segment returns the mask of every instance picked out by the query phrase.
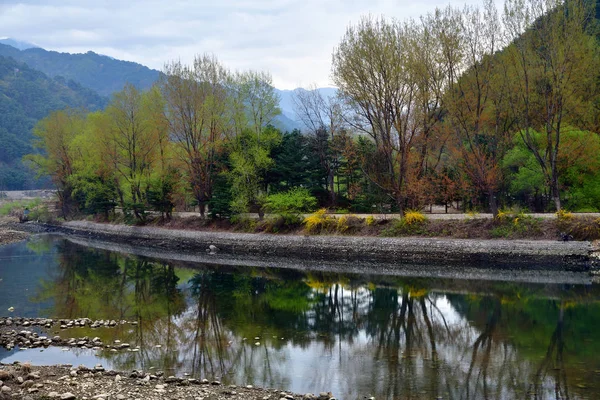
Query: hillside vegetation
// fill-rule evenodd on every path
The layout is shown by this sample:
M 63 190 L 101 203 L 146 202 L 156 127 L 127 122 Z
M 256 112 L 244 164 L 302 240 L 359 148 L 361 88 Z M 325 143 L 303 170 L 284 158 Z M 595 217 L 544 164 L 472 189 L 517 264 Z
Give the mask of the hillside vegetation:
M 22 156 L 32 152 L 32 130 L 36 123 L 53 111 L 63 109 L 67 107 L 80 108 L 92 111 L 102 108 L 106 105 L 107 99 L 73 81 L 68 81 L 62 78 L 51 79 L 46 75 L 12 59 L 0 56 L 0 144 L 0 190 L 7 190 L 20 189 L 27 186 L 32 187 L 33 173 L 24 167 L 21 161 Z
M 77 54 L 61 53 L 38 48 L 27 49 L 22 51 L 10 46 L 0 44 L 0 56 L 11 57 L 18 61 L 25 63 L 30 67 L 40 71 L 52 78 L 60 76 L 67 80 L 72 80 L 79 83 L 83 86 L 92 89 L 102 96 L 109 96 L 115 92 L 122 90 L 125 84 L 129 83 L 140 89 L 148 89 L 155 83 L 159 76 L 159 71 L 154 70 L 137 63 L 119 60 L 106 56 L 100 55 L 90 51 L 84 54 Z

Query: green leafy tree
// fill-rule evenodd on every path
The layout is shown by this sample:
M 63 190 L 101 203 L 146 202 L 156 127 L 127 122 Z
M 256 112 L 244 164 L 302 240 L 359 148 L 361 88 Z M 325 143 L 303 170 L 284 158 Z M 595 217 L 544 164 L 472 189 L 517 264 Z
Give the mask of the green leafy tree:
M 233 199 L 231 205 L 233 211 L 239 213 L 247 212 L 252 208 L 256 208 L 262 216 L 262 208 L 267 192 L 265 176 L 274 163 L 271 157 L 271 151 L 281 140 L 281 132 L 269 125 L 259 135 L 249 129 L 242 132 L 233 143 L 229 158 L 231 168 L 228 175 L 230 180 Z
M 554 0 L 507 0 L 504 19 L 507 30 L 515 42 L 505 50 L 511 67 L 508 83 L 510 87 L 512 111 L 518 126 L 518 131 L 524 143 L 539 164 L 556 210 L 561 210 L 559 162 L 561 144 L 564 128 L 570 124 L 576 124 L 586 119 L 581 116 L 581 110 L 588 110 L 586 103 L 591 91 L 597 95 L 595 82 L 598 56 L 598 45 L 595 38 L 586 31 L 592 14 L 591 9 L 581 0 L 568 1 Z M 545 133 L 544 147 L 538 147 L 538 132 Z
M 566 206 L 571 209 L 593 211 L 597 210 L 600 203 L 600 191 L 598 187 L 600 167 L 600 138 L 596 133 L 565 127 L 563 130 L 557 163 L 558 172 L 560 177 L 559 186 Z M 509 188 L 512 194 L 527 204 L 532 204 L 535 209 L 542 211 L 552 202 L 552 196 L 548 191 L 543 170 L 534 155 L 522 140 L 521 136 L 517 134 L 515 138 L 515 145 L 506 155 L 503 161 L 503 166 L 510 172 L 510 184 Z M 547 136 L 541 132 L 529 132 L 538 149 L 545 148 Z

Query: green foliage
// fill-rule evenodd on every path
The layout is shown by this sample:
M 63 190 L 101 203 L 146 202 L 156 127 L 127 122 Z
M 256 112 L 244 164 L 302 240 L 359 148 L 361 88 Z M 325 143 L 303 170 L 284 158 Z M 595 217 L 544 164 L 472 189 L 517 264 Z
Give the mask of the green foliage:
M 36 182 L 35 176 L 22 164 L 21 159 L 24 155 L 33 152 L 32 143 L 33 139 L 32 130 L 36 123 L 53 111 L 69 107 L 93 110 L 104 107 L 108 103 L 106 99 L 74 82 L 68 82 L 58 79 L 52 79 L 42 73 L 12 59 L 3 57 L 0 51 L 0 144 L 0 189 L 15 190 L 34 187 L 48 181 Z
M 298 215 L 302 213 L 313 211 L 317 205 L 317 201 L 315 197 L 311 195 L 309 191 L 305 188 L 293 188 L 286 192 L 274 194 L 267 196 L 264 206 L 265 210 L 270 213 L 274 213 L 284 215 Z
M 515 215 L 505 211 L 500 211 L 496 219 L 495 223 L 491 231 L 491 236 L 495 238 L 507 238 L 514 239 L 537 235 L 541 233 L 540 220 L 536 218 L 520 213 Z
M 383 230 L 381 234 L 382 236 L 391 237 L 399 236 L 418 235 L 427 235 L 428 233 L 426 219 L 415 219 L 410 221 L 410 224 L 406 218 L 399 219 L 395 219 L 391 222 L 391 226 Z
M 69 180 L 73 190 L 72 195 L 80 207 L 80 211 L 89 214 L 101 214 L 108 218 L 109 212 L 113 211 L 117 204 L 116 200 L 117 196 L 117 190 L 112 180 L 106 180 L 101 177 L 91 174 L 86 174 L 82 173 L 71 176 Z
M 174 206 L 173 197 L 179 182 L 180 176 L 174 168 L 170 168 L 165 175 L 156 177 L 150 180 L 146 193 L 147 202 L 151 206 L 153 210 L 160 212 L 165 218 L 170 219 Z
M 45 223 L 51 222 L 54 220 L 54 216 L 50 212 L 47 205 L 43 204 L 33 208 L 30 213 L 28 219 L 33 221 L 37 221 Z
M 302 222 L 302 216 L 295 214 L 279 214 L 281 215 L 271 216 L 263 220 L 258 222 L 255 227 L 255 231 L 270 233 L 280 233 L 290 231 L 295 229 L 301 226 Z
M 270 155 L 271 149 L 281 141 L 281 132 L 270 126 L 258 133 L 249 129 L 244 130 L 236 139 L 229 157 L 231 168 L 229 176 L 233 198 L 231 205 L 233 211 L 239 213 L 247 212 L 251 206 L 262 207 L 266 195 L 264 186 L 265 174 L 274 163 Z
M 272 153 L 274 164 L 269 170 L 266 175 L 266 181 L 274 191 L 278 192 L 288 190 L 295 187 L 311 187 L 315 184 L 311 177 L 314 165 L 311 162 L 311 155 L 307 146 L 307 137 L 297 130 L 295 130 L 290 133 L 284 133 L 279 144 L 273 148 Z
M 208 203 L 209 211 L 209 216 L 212 218 L 221 219 L 230 218 L 233 214 L 231 204 L 233 200 L 232 198 L 231 187 L 228 181 L 227 175 L 224 172 L 215 177 L 212 196 Z
M 39 206 L 42 202 L 40 198 L 36 198 L 31 200 L 25 200 L 9 202 L 0 205 L 0 216 L 12 215 L 15 213 L 21 213 L 26 208 L 31 210 Z
M 564 205 L 572 210 L 589 209 L 596 210 L 600 201 L 600 136 L 592 132 L 570 128 L 563 131 L 560 146 L 558 165 L 560 178 L 561 196 L 564 200 Z M 522 201 L 534 202 L 535 198 L 547 198 L 548 194 L 547 184 L 541 167 L 534 155 L 527 147 L 518 133 L 514 139 L 514 146 L 507 153 L 503 160 L 503 166 L 508 170 L 509 174 L 507 181 L 510 194 Z M 544 146 L 546 136 L 539 132 L 532 131 L 531 135 L 540 149 Z
M 255 232 L 258 222 L 253 218 L 237 214 L 231 217 L 231 222 L 236 230 L 239 230 L 245 232 Z

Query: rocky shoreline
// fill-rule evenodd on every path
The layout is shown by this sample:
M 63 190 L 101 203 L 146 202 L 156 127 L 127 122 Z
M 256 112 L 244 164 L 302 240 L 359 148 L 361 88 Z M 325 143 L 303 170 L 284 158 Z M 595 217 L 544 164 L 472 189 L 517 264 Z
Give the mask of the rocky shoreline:
M 351 262 L 361 261 L 394 263 L 399 266 L 407 264 L 461 266 L 467 268 L 506 269 L 594 272 L 598 270 L 600 258 L 597 246 L 589 242 L 577 241 L 567 242 L 543 240 L 487 240 L 407 237 L 403 238 L 390 238 L 347 236 L 254 234 L 207 231 L 197 231 L 104 224 L 82 221 L 70 221 L 61 224 L 36 226 L 45 230 L 85 238 L 120 243 L 162 251 L 170 251 L 191 254 L 206 253 L 233 256 L 257 256 L 294 257 L 314 260 Z
M 14 223 L 11 219 L 4 217 L 0 217 L 0 245 L 4 245 L 24 240 L 30 235 L 28 233 L 22 230 L 17 230 L 13 228 Z
M 131 321 L 99 320 L 93 321 L 88 318 L 83 318 L 71 320 L 61 319 L 5 317 L 0 319 L 0 347 L 4 347 L 8 350 L 12 350 L 16 346 L 26 349 L 31 348 L 37 348 L 53 346 L 86 348 L 96 350 L 103 348 L 113 351 L 124 350 L 135 351 L 139 351 L 139 348 L 131 348 L 131 344 L 121 342 L 110 344 L 104 344 L 98 336 L 91 339 L 87 337 L 64 339 L 57 335 L 51 337 L 42 335 L 30 329 L 40 328 L 41 329 L 50 329 L 59 327 L 62 330 L 72 328 L 88 326 L 93 329 L 98 328 L 111 328 L 124 324 L 137 325 L 137 321 Z
M 200 380 L 186 377 L 165 376 L 160 372 L 153 373 L 136 370 L 127 372 L 107 370 L 99 364 L 91 368 L 84 366 L 74 367 L 70 365 L 46 366 L 33 366 L 26 363 L 0 364 L 0 400 L 16 399 L 31 400 L 35 399 L 82 400 L 94 399 L 101 400 L 120 400 L 133 399 L 156 400 L 161 399 L 220 400 L 311 400 L 330 400 L 334 399 L 331 393 L 307 394 L 301 395 L 274 389 L 256 388 L 250 385 L 244 386 L 226 386 L 217 381 Z
M 120 372 L 105 369 L 100 363 L 92 367 L 82 366 L 74 367 L 70 365 L 34 366 L 24 363 L 4 364 L 0 363 L 0 400 L 11 399 L 98 399 L 103 400 L 146 399 L 200 399 L 213 400 L 236 399 L 263 400 L 277 399 L 294 400 L 330 400 L 335 398 L 331 393 L 308 394 L 301 395 L 274 389 L 256 388 L 250 385 L 244 386 L 224 386 L 219 380 L 198 379 L 188 376 L 167 376 L 161 371 L 144 371 L 136 370 Z M 140 348 L 117 340 L 113 343 L 103 343 L 99 337 L 76 337 L 46 336 L 45 330 L 56 329 L 66 330 L 79 327 L 98 328 L 113 328 L 123 325 L 137 325 L 137 321 L 93 320 L 88 318 L 66 319 L 4 317 L 0 319 L 0 346 L 10 350 L 14 348 L 25 349 L 45 349 L 51 346 L 96 350 L 138 352 Z

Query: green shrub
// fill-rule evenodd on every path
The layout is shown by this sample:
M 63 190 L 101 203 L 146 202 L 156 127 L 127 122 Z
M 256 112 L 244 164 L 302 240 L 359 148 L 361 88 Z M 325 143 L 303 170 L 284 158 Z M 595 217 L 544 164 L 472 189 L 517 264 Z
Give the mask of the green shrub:
M 257 227 L 257 221 L 251 218 L 243 216 L 237 215 L 231 216 L 231 222 L 233 225 L 235 230 L 240 230 L 246 232 L 254 232 Z
M 513 215 L 508 212 L 499 212 L 499 214 L 495 220 L 495 225 L 490 232 L 492 237 L 497 238 L 519 238 L 528 237 L 541 234 L 540 220 L 522 213 L 515 215 Z
M 29 216 L 29 220 L 34 221 L 44 222 L 45 223 L 50 222 L 54 219 L 52 215 L 49 211 L 47 205 L 40 205 L 38 206 L 33 208 L 30 213 Z
M 25 208 L 33 209 L 41 204 L 41 198 L 36 198 L 31 200 L 24 200 L 16 201 L 5 203 L 0 206 L 0 215 L 4 216 L 11 215 L 16 216 L 21 214 Z
M 401 219 L 395 219 L 391 222 L 391 226 L 382 231 L 381 235 L 384 236 L 394 237 L 395 236 L 418 235 L 427 235 L 428 233 L 426 226 L 426 219 L 419 221 L 415 220 L 411 220 L 410 224 L 405 217 Z
M 258 222 L 255 229 L 259 231 L 270 233 L 277 233 L 289 231 L 298 228 L 302 223 L 302 217 L 295 215 L 285 214 L 283 215 L 278 215 L 270 217 Z
M 294 188 L 286 192 L 274 194 L 267 196 L 264 206 L 265 210 L 269 213 L 284 215 L 299 215 L 305 212 L 313 212 L 317 204 L 317 199 L 305 188 Z

